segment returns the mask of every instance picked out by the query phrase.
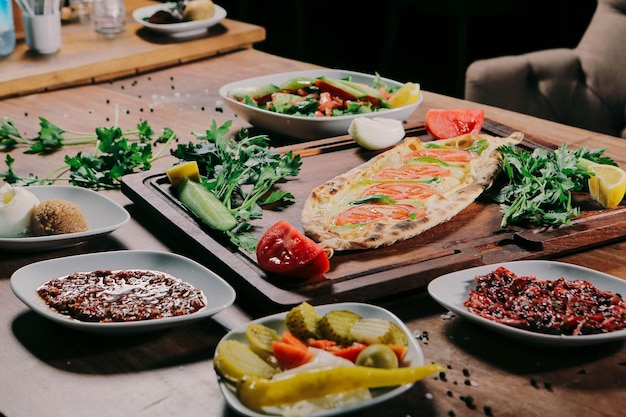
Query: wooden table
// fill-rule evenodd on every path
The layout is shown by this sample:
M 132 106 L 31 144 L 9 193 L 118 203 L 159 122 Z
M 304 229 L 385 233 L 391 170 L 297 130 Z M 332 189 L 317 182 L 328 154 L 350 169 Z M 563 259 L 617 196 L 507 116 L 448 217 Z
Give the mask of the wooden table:
M 140 7 L 160 4 L 151 0 L 125 0 L 127 15 L 127 24 L 125 30 L 118 35 L 108 36 L 96 33 L 91 22 L 68 21 L 62 24 L 62 46 L 58 53 L 46 55 L 31 52 L 23 39 L 18 40 L 14 53 L 0 61 L 0 98 L 26 94 L 66 87 L 100 82 L 147 72 L 160 68 L 176 65 L 239 49 L 251 47 L 255 43 L 265 40 L 265 28 L 226 18 L 216 25 L 209 28 L 205 34 L 195 35 L 190 38 L 175 38 L 149 30 L 133 19 L 132 12 Z
M 239 298 L 234 305 L 210 319 L 172 330 L 136 336 L 110 337 L 86 334 L 59 327 L 32 312 L 12 294 L 8 279 L 17 268 L 40 260 L 90 252 L 124 249 L 144 249 L 170 251 L 184 254 L 184 246 L 167 235 L 119 191 L 109 191 L 105 193 L 132 213 L 132 221 L 108 236 L 73 248 L 35 253 L 0 252 L 0 413 L 8 417 L 35 416 L 105 416 L 113 414 L 128 416 L 235 416 L 222 399 L 212 366 L 212 357 L 216 344 L 227 330 L 261 314 L 251 301 Z M 525 346 L 458 318 L 452 318 L 422 291 L 401 297 L 375 301 L 398 315 L 417 335 L 427 361 L 435 361 L 448 366 L 445 378 L 428 378 L 394 400 L 373 407 L 368 413 L 389 416 L 559 416 L 564 415 L 619 416 L 626 410 L 626 348 L 622 342 L 585 348 L 561 350 Z M 110 126 L 117 117 L 119 125 L 129 128 L 146 119 L 156 131 L 167 126 L 179 133 L 183 141 L 191 138 L 190 132 L 203 132 L 214 118 L 219 124 L 232 119 L 236 127 L 247 126 L 222 104 L 217 93 L 219 85 L 235 80 L 277 72 L 310 69 L 317 67 L 248 49 L 116 81 L 1 100 L 0 113 L 13 119 L 24 135 L 36 134 L 40 115 L 68 130 L 90 131 L 99 126 Z M 425 100 L 409 120 L 419 123 L 429 108 L 483 107 L 486 116 L 551 143 L 607 148 L 610 156 L 626 167 L 626 141 L 432 93 L 425 92 Z M 562 261 L 589 267 L 626 279 L 626 242 L 618 242 L 558 258 Z M 65 151 L 43 157 L 25 155 L 16 150 L 10 154 L 16 159 L 14 169 L 23 176 L 32 173 L 42 176 L 61 165 Z M 174 162 L 168 158 L 156 162 L 154 169 L 162 169 Z

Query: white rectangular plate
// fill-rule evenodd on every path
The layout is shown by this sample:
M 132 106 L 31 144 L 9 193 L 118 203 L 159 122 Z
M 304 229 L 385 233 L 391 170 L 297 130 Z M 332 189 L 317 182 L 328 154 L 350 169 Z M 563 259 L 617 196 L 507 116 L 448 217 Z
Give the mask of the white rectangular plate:
M 0 238 L 0 250 L 15 251 L 37 251 L 55 249 L 76 245 L 85 241 L 111 233 L 129 221 L 130 217 L 129 213 L 122 207 L 104 195 L 92 190 L 76 186 L 50 185 L 42 186 L 29 186 L 25 188 L 36 196 L 40 202 L 52 199 L 60 199 L 70 201 L 78 205 L 82 212 L 90 228 L 86 231 L 82 232 L 44 236 L 31 236 L 4 238 Z
M 469 312 L 463 304 L 468 297 L 470 289 L 475 287 L 475 277 L 485 275 L 502 266 L 519 276 L 534 276 L 541 280 L 554 280 L 562 277 L 568 281 L 579 280 L 586 280 L 602 291 L 609 291 L 623 295 L 626 294 L 626 281 L 608 274 L 571 264 L 545 260 L 532 260 L 528 261 L 514 261 L 477 267 L 446 274 L 430 282 L 428 286 L 428 292 L 438 303 L 458 315 L 478 324 L 505 335 L 529 344 L 556 347 L 574 347 L 604 343 L 626 338 L 626 329 L 602 334 L 572 336 L 564 335 L 551 335 L 538 333 L 509 326 L 484 318 Z
M 23 267 L 14 272 L 10 280 L 11 288 L 17 297 L 37 313 L 59 324 L 82 331 L 107 334 L 137 332 L 161 329 L 180 325 L 209 317 L 223 310 L 233 303 L 236 295 L 234 289 L 225 281 L 214 273 L 198 263 L 185 257 L 167 252 L 126 250 L 88 254 L 58 258 L 34 263 Z M 37 292 L 38 288 L 49 280 L 69 275 L 74 272 L 86 272 L 109 269 L 113 270 L 136 269 L 154 270 L 167 273 L 186 282 L 203 291 L 207 299 L 207 306 L 200 311 L 187 315 L 167 318 L 128 322 L 117 322 L 105 323 L 80 321 L 59 313 L 48 306 Z
M 384 318 L 396 324 L 408 334 L 408 348 L 405 358 L 406 366 L 424 366 L 424 359 L 422 351 L 415 338 L 405 324 L 396 316 L 384 308 L 369 304 L 345 302 L 343 303 L 329 304 L 315 307 L 318 312 L 323 315 L 332 310 L 347 310 L 356 313 L 365 318 Z M 408 390 L 414 384 L 407 384 L 396 387 L 372 390 L 372 399 L 352 406 L 335 408 L 311 414 L 316 417 L 326 417 L 355 411 L 390 399 Z M 220 381 L 220 388 L 228 404 L 235 410 L 244 415 L 252 417 L 265 417 L 272 414 L 267 414 L 249 408 L 242 404 L 237 397 L 232 386 Z M 287 312 L 283 312 L 255 320 L 253 323 L 259 323 L 271 328 L 281 334 L 286 330 L 285 319 Z M 236 340 L 247 343 L 245 332 L 247 324 L 228 333 L 222 340 Z

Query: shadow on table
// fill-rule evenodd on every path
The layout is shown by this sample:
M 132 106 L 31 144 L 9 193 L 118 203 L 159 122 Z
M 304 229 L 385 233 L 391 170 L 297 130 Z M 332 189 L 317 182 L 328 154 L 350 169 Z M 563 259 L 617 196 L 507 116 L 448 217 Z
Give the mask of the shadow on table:
M 459 348 L 483 361 L 513 374 L 530 376 L 549 372 L 552 385 L 566 385 L 571 388 L 602 390 L 603 389 L 615 389 L 620 384 L 626 387 L 626 363 L 619 359 L 619 353 L 624 347 L 625 341 L 618 341 L 588 346 L 560 348 L 556 347 L 543 347 L 524 344 L 458 317 L 453 317 L 445 330 L 447 337 Z M 607 378 L 606 369 L 615 369 L 614 377 Z
M 224 327 L 212 319 L 203 320 L 172 329 L 129 335 L 101 335 L 78 331 L 61 326 L 46 319 L 31 311 L 18 315 L 12 324 L 13 333 L 19 342 L 32 354 L 44 363 L 61 370 L 83 374 L 113 374 L 135 372 L 183 365 L 212 359 L 217 343 L 225 333 Z

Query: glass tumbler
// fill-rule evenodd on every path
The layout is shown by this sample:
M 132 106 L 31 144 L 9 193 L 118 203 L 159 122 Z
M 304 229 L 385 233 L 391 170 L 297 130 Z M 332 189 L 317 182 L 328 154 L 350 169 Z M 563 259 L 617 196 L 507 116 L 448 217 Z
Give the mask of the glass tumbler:
M 95 31 L 107 35 L 114 35 L 124 31 L 126 23 L 126 13 L 124 0 L 94 0 L 92 18 Z

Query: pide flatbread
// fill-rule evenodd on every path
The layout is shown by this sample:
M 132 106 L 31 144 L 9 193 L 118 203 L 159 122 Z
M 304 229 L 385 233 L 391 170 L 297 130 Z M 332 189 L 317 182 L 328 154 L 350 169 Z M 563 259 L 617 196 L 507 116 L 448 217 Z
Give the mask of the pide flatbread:
M 306 200 L 302 214 L 302 221 L 304 232 L 328 251 L 370 249 L 386 246 L 414 237 L 450 219 L 476 200 L 492 182 L 501 168 L 501 155 L 496 149 L 503 145 L 520 143 L 523 137 L 522 133 L 516 132 L 505 138 L 483 134 L 459 136 L 455 138 L 422 143 L 418 137 L 406 137 L 402 143 L 314 189 Z

